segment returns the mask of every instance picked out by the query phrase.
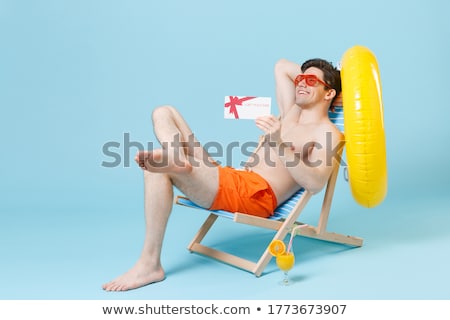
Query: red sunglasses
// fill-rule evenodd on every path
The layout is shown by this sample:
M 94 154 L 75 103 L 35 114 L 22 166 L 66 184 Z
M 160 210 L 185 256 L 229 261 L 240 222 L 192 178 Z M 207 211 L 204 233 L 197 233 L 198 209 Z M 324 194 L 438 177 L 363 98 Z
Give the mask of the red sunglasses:
M 315 87 L 317 84 L 317 83 L 321 83 L 323 85 L 327 88 L 331 89 L 330 85 L 319 79 L 316 75 L 312 74 L 300 74 L 295 78 L 294 83 L 296 87 L 301 81 L 305 80 L 306 85 L 311 87 Z

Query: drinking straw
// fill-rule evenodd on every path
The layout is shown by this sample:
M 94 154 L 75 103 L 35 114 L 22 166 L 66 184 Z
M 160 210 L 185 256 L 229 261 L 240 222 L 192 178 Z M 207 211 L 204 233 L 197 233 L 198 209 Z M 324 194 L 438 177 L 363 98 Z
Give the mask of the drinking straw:
M 303 225 L 299 225 L 293 228 L 291 232 L 290 240 L 288 245 L 287 252 L 289 253 L 291 249 L 293 240 L 295 236 L 297 229 L 309 226 L 306 224 L 301 224 Z

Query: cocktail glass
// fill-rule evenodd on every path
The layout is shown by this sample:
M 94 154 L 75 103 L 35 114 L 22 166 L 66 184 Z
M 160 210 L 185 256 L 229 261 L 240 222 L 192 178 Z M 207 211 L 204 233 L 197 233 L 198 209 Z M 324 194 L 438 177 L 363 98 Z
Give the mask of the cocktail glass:
M 284 279 L 279 283 L 284 286 L 287 286 L 291 284 L 291 282 L 289 279 L 288 272 L 293 268 L 295 261 L 295 257 L 292 251 L 290 252 L 285 252 L 282 254 L 276 256 L 276 263 L 279 269 L 283 271 L 284 275 Z

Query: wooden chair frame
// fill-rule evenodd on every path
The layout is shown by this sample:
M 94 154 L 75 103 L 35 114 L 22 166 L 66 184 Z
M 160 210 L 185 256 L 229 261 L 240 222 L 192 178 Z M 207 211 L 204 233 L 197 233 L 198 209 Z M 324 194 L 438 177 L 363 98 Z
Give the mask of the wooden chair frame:
M 219 215 L 211 211 L 210 213 L 188 246 L 188 250 L 210 257 L 228 264 L 250 272 L 259 277 L 263 272 L 272 257 L 268 250 L 268 245 L 261 257 L 256 262 L 222 251 L 212 248 L 201 243 L 204 238 L 216 221 Z M 319 220 L 316 226 L 307 225 L 301 228 L 297 228 L 296 235 L 337 243 L 357 247 L 362 246 L 363 242 L 362 238 L 330 232 L 327 231 L 327 225 L 338 174 L 340 165 L 336 165 L 329 178 L 325 191 Z M 305 190 L 291 212 L 285 219 L 277 220 L 268 219 L 241 213 L 234 213 L 233 222 L 255 226 L 276 231 L 272 240 L 278 239 L 283 240 L 286 236 L 297 225 L 303 224 L 297 220 L 313 194 Z M 175 200 L 175 204 L 185 205 L 179 200 L 188 198 L 179 195 Z

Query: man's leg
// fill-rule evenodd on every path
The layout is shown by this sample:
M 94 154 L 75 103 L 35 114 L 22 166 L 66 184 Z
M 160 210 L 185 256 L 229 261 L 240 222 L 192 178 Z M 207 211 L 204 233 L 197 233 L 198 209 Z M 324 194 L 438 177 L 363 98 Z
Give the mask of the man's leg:
M 141 256 L 133 268 L 115 280 L 103 285 L 104 289 L 110 291 L 121 291 L 133 289 L 155 282 L 163 280 L 165 276 L 160 259 L 161 250 L 168 219 L 172 209 L 173 197 L 173 185 L 175 185 L 183 192 L 199 204 L 207 207 L 211 205 L 217 191 L 218 183 L 218 169 L 202 159 L 210 159 L 198 143 L 189 155 L 182 153 L 179 161 L 187 161 L 194 156 L 202 158 L 190 162 L 196 164 L 188 170 L 178 170 L 177 165 L 172 162 L 161 172 L 151 172 L 144 169 L 145 194 L 145 204 L 146 233 Z M 177 134 L 183 140 L 193 135 L 188 126 L 176 110 L 170 107 L 154 110 L 153 119 L 155 132 L 163 146 L 173 142 L 164 139 L 178 138 Z M 137 161 L 142 168 L 151 167 L 146 161 L 142 161 L 142 157 L 138 157 Z M 177 152 L 177 150 L 168 150 Z
M 113 281 L 103 285 L 103 289 L 110 291 L 124 291 L 138 288 L 145 285 L 163 280 L 165 276 L 161 263 L 160 258 L 162 243 L 169 215 L 172 208 L 173 196 L 173 187 L 170 178 L 167 174 L 144 171 L 144 205 L 146 229 L 144 243 L 141 255 L 133 268 Z
M 153 120 L 153 126 L 156 136 L 161 143 L 162 149 L 159 149 L 146 152 L 141 152 L 139 156 L 141 161 L 140 166 L 152 172 L 186 173 L 192 170 L 192 166 L 198 166 L 204 164 L 211 166 L 215 165 L 213 161 L 195 138 L 191 130 L 185 121 L 176 109 L 170 106 L 164 106 L 155 109 L 152 116 Z

